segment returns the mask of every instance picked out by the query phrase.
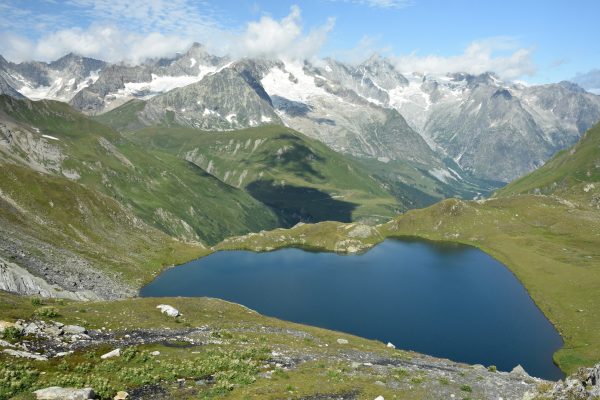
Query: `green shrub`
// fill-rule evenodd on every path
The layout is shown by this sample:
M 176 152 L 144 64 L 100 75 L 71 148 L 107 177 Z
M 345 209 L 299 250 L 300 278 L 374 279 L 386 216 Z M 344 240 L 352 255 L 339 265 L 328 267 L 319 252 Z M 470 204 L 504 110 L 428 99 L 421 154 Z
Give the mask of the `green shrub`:
M 11 326 L 4 329 L 1 336 L 3 340 L 5 340 L 11 343 L 15 343 L 19 341 L 22 337 L 22 333 L 20 329 Z
M 31 304 L 36 307 L 44 305 L 44 303 L 42 299 L 38 298 L 35 298 L 31 299 Z
M 38 371 L 33 368 L 28 364 L 22 365 L 9 365 L 2 363 L 0 366 L 0 399 L 8 399 L 30 388 L 35 382 L 39 374 Z
M 491 365 L 488 367 L 488 371 L 493 372 L 497 372 L 497 367 L 495 365 Z
M 39 317 L 54 318 L 59 316 L 59 314 L 58 310 L 54 307 L 50 307 L 46 306 L 47 307 L 42 307 L 36 310 L 35 310 L 34 314 Z
M 460 390 L 466 392 L 470 393 L 472 392 L 472 388 L 468 385 L 465 384 L 460 387 Z

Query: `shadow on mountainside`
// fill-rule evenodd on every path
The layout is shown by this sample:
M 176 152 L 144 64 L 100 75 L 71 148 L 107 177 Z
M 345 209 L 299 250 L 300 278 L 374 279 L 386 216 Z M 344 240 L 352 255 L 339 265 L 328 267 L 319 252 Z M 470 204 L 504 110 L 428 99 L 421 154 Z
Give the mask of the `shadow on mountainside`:
M 329 194 L 314 188 L 275 183 L 271 180 L 258 180 L 249 184 L 246 188 L 250 195 L 267 206 L 276 213 L 282 226 L 290 227 L 300 222 L 312 223 L 326 221 L 352 222 L 352 211 L 358 206 L 353 203 L 335 199 Z

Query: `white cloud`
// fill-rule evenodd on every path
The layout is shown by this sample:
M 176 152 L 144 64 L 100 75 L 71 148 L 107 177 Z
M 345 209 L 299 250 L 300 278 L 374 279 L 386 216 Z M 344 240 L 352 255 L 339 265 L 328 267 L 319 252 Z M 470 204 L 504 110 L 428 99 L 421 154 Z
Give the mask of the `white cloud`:
M 363 5 L 375 8 L 400 9 L 407 7 L 412 5 L 412 0 L 331 0 L 329 1 L 352 3 L 356 4 Z
M 241 30 L 226 29 L 220 26 L 214 16 L 216 11 L 210 10 L 204 15 L 196 3 L 189 0 L 130 0 L 126 1 L 92 0 L 68 0 L 70 8 L 59 13 L 67 19 L 69 14 L 76 12 L 96 22 L 86 27 L 75 27 L 42 33 L 38 39 L 32 40 L 23 34 L 2 33 L 3 39 L 0 43 L 0 54 L 13 61 L 20 61 L 33 59 L 47 61 L 56 59 L 71 52 L 112 62 L 125 61 L 131 63 L 137 63 L 147 58 L 172 56 L 177 52 L 185 51 L 193 41 L 201 42 L 213 53 L 222 55 L 228 53 L 238 57 L 249 56 L 261 56 L 295 58 L 311 58 L 319 52 L 334 24 L 334 19 L 329 19 L 325 24 L 313 28 L 305 32 L 299 6 L 293 6 L 288 15 L 279 20 L 266 15 L 255 21 L 250 22 Z M 12 15 L 17 19 L 30 14 L 26 11 L 12 7 Z M 43 16 L 37 16 L 40 21 L 49 19 Z
M 435 55 L 422 56 L 415 53 L 391 57 L 397 68 L 405 73 L 418 72 L 440 75 L 457 72 L 464 72 L 474 74 L 480 74 L 486 72 L 494 72 L 505 79 L 514 79 L 535 74 L 536 68 L 532 58 L 533 49 L 519 48 L 516 40 L 508 37 L 497 37 L 472 42 L 460 55 L 446 57 Z
M 303 33 L 302 21 L 300 7 L 292 6 L 290 14 L 280 20 L 276 20 L 269 16 L 264 16 L 258 21 L 248 23 L 245 29 L 239 37 L 234 37 L 231 43 L 231 51 L 234 55 L 251 56 L 283 57 L 288 58 L 310 58 L 316 55 L 327 39 L 328 34 L 333 28 L 335 21 L 331 18 L 323 25 L 311 30 L 306 34 Z

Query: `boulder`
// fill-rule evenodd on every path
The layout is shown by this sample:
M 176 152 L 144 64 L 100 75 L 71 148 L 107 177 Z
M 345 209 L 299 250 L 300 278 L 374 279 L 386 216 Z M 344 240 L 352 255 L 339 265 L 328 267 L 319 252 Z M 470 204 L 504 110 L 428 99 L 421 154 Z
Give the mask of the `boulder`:
M 388 342 L 386 346 L 387 347 L 393 349 L 397 348 L 396 347 L 395 345 L 390 342 Z
M 38 400 L 85 400 L 92 399 L 96 396 L 92 388 L 77 389 L 75 388 L 49 387 L 50 388 L 41 389 L 34 392 Z
M 39 325 L 34 322 L 32 322 L 24 326 L 23 332 L 25 336 L 26 335 L 37 335 L 40 331 L 41 329 Z
M 113 400 L 126 400 L 129 396 L 130 395 L 126 392 L 124 391 L 120 391 L 114 396 Z
M 85 334 L 87 333 L 87 329 L 81 326 L 73 325 L 67 325 L 62 328 L 65 334 L 75 335 L 76 334 Z
M 107 359 L 120 356 L 120 348 L 118 348 L 116 349 L 111 351 L 101 356 L 101 359 Z
M 180 312 L 175 308 L 169 305 L 162 304 L 155 307 L 159 309 L 160 309 L 162 313 L 167 315 L 171 317 L 176 317 L 180 315 Z
M 340 339 L 342 338 L 338 339 L 337 338 L 337 343 L 340 344 L 347 344 L 349 343 L 348 340 L 344 339 Z
M 59 336 L 63 334 L 63 330 L 60 327 L 52 325 L 44 328 L 43 332 L 50 336 Z

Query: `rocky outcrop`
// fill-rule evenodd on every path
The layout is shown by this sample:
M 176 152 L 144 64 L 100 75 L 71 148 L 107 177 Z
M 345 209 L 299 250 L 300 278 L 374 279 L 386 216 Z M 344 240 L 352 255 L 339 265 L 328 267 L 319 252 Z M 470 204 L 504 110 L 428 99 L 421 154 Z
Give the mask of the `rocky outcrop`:
M 563 381 L 556 382 L 549 390 L 543 390 L 539 395 L 538 399 L 567 400 L 592 400 L 600 398 L 600 363 L 591 368 L 582 368 L 576 373 L 568 377 Z
M 99 299 L 96 294 L 90 291 L 78 291 L 74 292 L 65 290 L 57 285 L 50 284 L 43 279 L 32 274 L 30 272 L 14 263 L 8 262 L 0 258 L 0 290 L 26 295 L 53 298 L 61 298 L 81 300 Z

